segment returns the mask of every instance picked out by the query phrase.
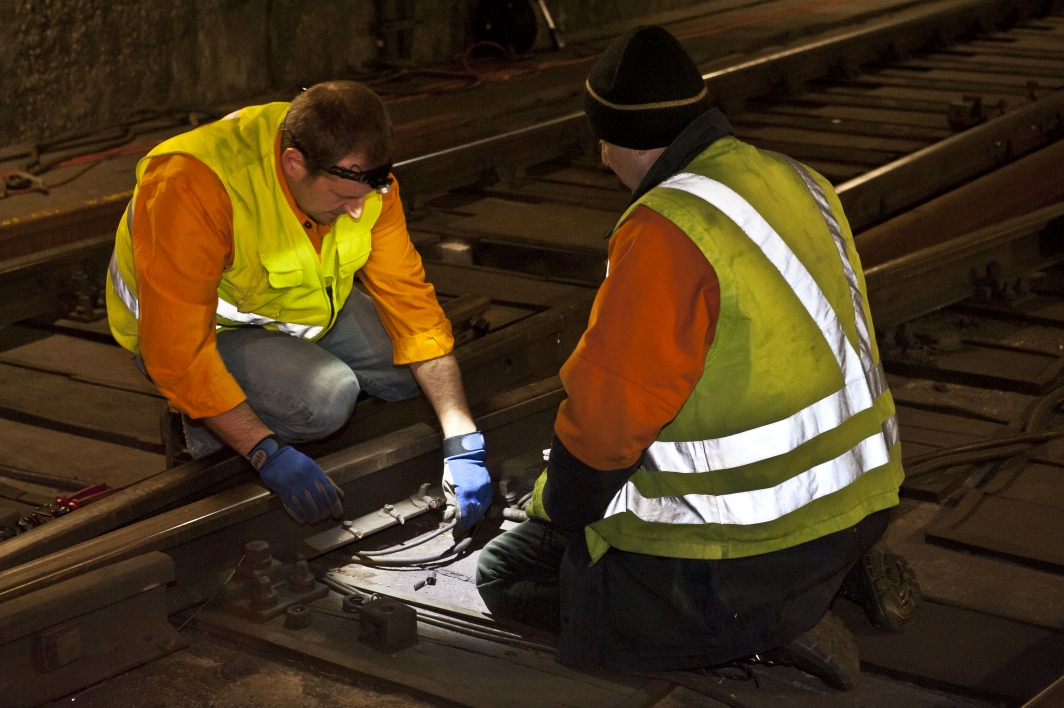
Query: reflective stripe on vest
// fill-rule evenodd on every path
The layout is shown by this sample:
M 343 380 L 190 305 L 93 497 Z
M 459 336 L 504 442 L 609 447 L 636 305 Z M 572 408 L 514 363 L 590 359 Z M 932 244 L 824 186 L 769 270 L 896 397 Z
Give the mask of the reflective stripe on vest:
M 216 312 L 218 316 L 230 321 L 259 326 L 274 325 L 283 333 L 307 339 L 313 339 L 321 333 L 324 327 L 297 324 L 275 320 L 251 313 L 240 312 L 236 306 L 219 297 Z M 117 295 L 138 321 L 140 318 L 139 300 L 132 293 L 122 275 L 117 260 L 117 250 L 112 255 L 108 269 L 112 284 Z M 127 209 L 127 228 L 132 234 L 133 205 L 132 200 Z M 217 325 L 218 330 L 225 325 Z
M 866 472 L 886 464 L 889 460 L 883 433 L 878 433 L 863 440 L 840 456 L 816 466 L 774 487 L 722 495 L 690 495 L 653 498 L 643 497 L 633 483 L 629 482 L 611 502 L 604 516 L 630 511 L 644 521 L 677 524 L 703 524 L 708 523 L 748 525 L 773 521 L 799 509 L 812 501 L 842 489 Z
M 741 196 L 723 184 L 706 177 L 689 173 L 677 174 L 659 186 L 684 191 L 706 201 L 732 220 L 756 245 L 782 275 L 822 333 L 839 366 L 844 382 L 843 388 L 782 420 L 721 438 L 689 442 L 654 442 L 647 452 L 644 470 L 695 473 L 734 468 L 787 453 L 821 434 L 833 430 L 855 414 L 868 409 L 887 388 L 883 367 L 872 364 L 871 343 L 856 275 L 846 255 L 846 243 L 822 190 L 805 169 L 788 159 L 802 177 L 824 217 L 841 257 L 854 308 L 858 342 L 856 351 L 847 338 L 839 318 L 810 273 L 769 223 Z M 644 498 L 632 482 L 628 482 L 609 504 L 605 517 L 629 511 L 645 521 L 683 524 L 720 523 L 747 525 L 773 521 L 819 498 L 843 488 L 865 473 L 889 462 L 889 449 L 898 442 L 897 420 L 894 415 L 882 424 L 882 431 L 862 440 L 849 451 L 770 488 L 724 495 L 692 495 Z

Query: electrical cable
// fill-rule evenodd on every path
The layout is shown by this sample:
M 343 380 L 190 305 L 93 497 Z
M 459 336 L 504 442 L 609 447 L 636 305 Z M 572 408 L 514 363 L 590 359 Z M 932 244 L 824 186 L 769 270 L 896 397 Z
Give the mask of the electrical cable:
M 90 162 L 82 169 L 72 175 L 53 183 L 43 185 L 43 189 L 46 191 L 63 186 L 79 178 L 88 172 L 101 164 L 111 158 L 105 158 L 103 159 Z
M 191 111 L 175 117 L 174 112 L 167 113 L 142 109 L 129 114 L 117 125 L 95 130 L 79 131 L 63 135 L 49 141 L 36 143 L 24 151 L 4 159 L 31 158 L 20 170 L 36 183 L 27 187 L 9 190 L 6 196 L 10 197 L 39 191 L 47 194 L 49 190 L 69 184 L 103 162 L 116 157 L 149 151 L 162 141 L 156 141 L 135 145 L 128 145 L 139 136 L 199 122 L 193 114 L 202 114 L 214 119 L 213 115 L 205 111 Z M 58 168 L 70 167 L 87 163 L 86 167 L 56 182 L 48 184 L 39 179 L 41 175 Z M 44 162 L 40 161 L 43 154 L 61 153 Z M 166 121 L 160 121 L 159 117 L 166 117 Z
M 988 451 L 1011 447 L 1017 444 L 1034 444 L 1044 442 L 1064 436 L 1064 427 L 1050 430 L 1032 433 L 1023 433 L 995 438 L 977 443 L 973 443 L 949 448 L 943 448 L 916 456 L 906 461 L 906 466 L 916 466 L 943 458 L 971 452 Z
M 406 550 L 422 544 L 446 532 L 456 528 L 458 520 L 454 520 L 449 523 L 439 528 L 422 535 L 387 548 L 375 551 L 356 551 L 357 555 L 361 557 L 374 557 L 388 555 Z
M 907 479 L 911 479 L 927 475 L 938 470 L 965 465 L 996 461 L 1027 452 L 1032 448 L 1030 444 L 1023 443 L 1010 446 L 993 448 L 985 451 L 975 451 L 963 454 L 953 455 L 915 465 L 907 464 L 905 475 Z
M 362 592 L 339 582 L 323 574 L 318 580 L 342 595 L 347 596 L 354 595 L 358 595 L 362 597 L 364 602 L 372 601 L 373 595 Z
M 404 559 L 384 558 L 378 560 L 372 557 L 368 558 L 357 556 L 351 556 L 351 562 L 362 565 L 387 567 L 392 566 L 412 566 L 443 562 L 453 560 L 469 547 L 473 539 L 471 535 L 450 548 L 432 555 Z
M 216 597 L 221 590 L 221 588 L 233 578 L 239 566 L 243 561 L 245 557 L 243 554 L 238 562 L 224 582 L 209 596 L 207 600 L 200 605 L 190 616 L 183 621 L 176 631 L 180 632 L 190 621 Z
M 912 457 L 905 461 L 907 478 L 921 477 L 944 468 L 1000 460 L 1029 451 L 1033 445 L 1064 437 L 1064 428 L 1040 430 L 1051 418 L 1053 413 L 1064 400 L 1064 385 L 1040 397 L 1028 413 L 1022 433 L 994 438 L 980 442 L 940 449 Z
M 594 51 L 584 56 L 536 62 L 516 61 L 502 45 L 494 42 L 476 42 L 454 57 L 461 62 L 464 70 L 424 68 L 392 68 L 389 73 L 375 78 L 359 77 L 366 85 L 377 86 L 411 76 L 439 77 L 444 80 L 417 87 L 410 91 L 396 90 L 379 92 L 384 103 L 395 104 L 443 94 L 472 90 L 485 83 L 501 83 L 517 77 L 533 77 L 546 70 L 585 63 L 597 59 L 602 53 Z M 213 120 L 221 117 L 200 109 L 186 110 L 182 108 L 169 111 L 150 109 L 137 109 L 128 113 L 118 125 L 100 130 L 75 131 L 34 145 L 24 154 L 34 159 L 24 169 L 35 177 L 61 166 L 81 154 L 66 154 L 42 164 L 38 155 L 61 150 L 72 150 L 91 145 L 100 153 L 131 143 L 140 132 L 129 130 L 135 125 L 165 117 L 171 117 L 170 125 L 153 125 L 151 132 L 188 123 L 196 124 L 192 114 L 203 114 Z M 744 17 L 709 27 L 679 33 L 676 38 L 683 39 L 705 36 L 795 14 L 814 11 L 842 3 L 847 0 L 819 0 L 785 10 Z M 504 52 L 505 67 L 481 71 L 472 66 L 469 55 L 475 48 L 487 45 L 499 48 Z M 52 185 L 43 185 L 44 191 L 67 184 L 87 173 L 87 169 Z M 40 191 L 36 188 L 8 190 L 7 197 Z M 181 114 L 189 117 L 179 120 L 172 117 Z
M 1024 429 L 1025 432 L 1035 432 L 1042 428 L 1058 405 L 1064 400 L 1064 385 L 1054 389 L 1040 398 L 1031 410 L 1026 421 Z

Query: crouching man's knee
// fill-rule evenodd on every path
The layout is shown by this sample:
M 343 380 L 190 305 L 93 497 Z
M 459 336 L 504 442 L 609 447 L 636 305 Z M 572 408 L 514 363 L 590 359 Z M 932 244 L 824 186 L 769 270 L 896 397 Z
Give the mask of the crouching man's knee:
M 277 421 L 266 421 L 281 437 L 290 442 L 303 442 L 321 439 L 339 430 L 351 416 L 361 388 L 358 379 L 346 364 L 338 361 L 325 366 L 316 367 L 301 380 L 286 410 L 277 411 L 274 415 Z

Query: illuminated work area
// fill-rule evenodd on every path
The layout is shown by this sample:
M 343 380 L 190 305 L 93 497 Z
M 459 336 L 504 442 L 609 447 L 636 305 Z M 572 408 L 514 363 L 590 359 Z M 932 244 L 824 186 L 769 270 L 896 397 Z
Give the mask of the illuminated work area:
M 1044 708 L 1064 703 L 1064 269 L 1064 6 L 1050 0 L 620 0 L 401 0 L 245 3 L 13 3 L 0 30 L 0 619 L 0 706 L 492 706 Z

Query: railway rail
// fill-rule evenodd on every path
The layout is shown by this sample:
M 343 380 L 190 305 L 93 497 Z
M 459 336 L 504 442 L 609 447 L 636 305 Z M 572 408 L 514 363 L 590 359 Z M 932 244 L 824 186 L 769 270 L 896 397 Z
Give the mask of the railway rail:
M 1016 668 L 1030 646 L 1064 662 L 1064 543 L 1056 481 L 1064 470 L 1064 442 L 1015 443 L 995 459 L 949 458 L 950 449 L 1060 425 L 1047 401 L 1064 377 L 1064 198 L 1064 154 L 1064 15 L 1047 3 L 965 0 L 924 6 L 824 39 L 776 50 L 733 66 L 707 67 L 706 82 L 744 141 L 792 155 L 834 181 L 857 236 L 883 356 L 899 411 L 905 457 L 914 464 L 890 538 L 918 569 L 930 610 L 915 631 L 896 639 L 856 631 L 866 670 L 977 698 L 1017 705 L 1044 689 L 1060 671 L 1036 662 Z M 594 158 L 581 114 L 577 114 L 397 163 L 413 239 L 458 331 L 467 332 L 457 354 L 496 468 L 520 488 L 547 442 L 562 389 L 554 374 L 584 329 L 605 253 L 604 233 L 628 203 L 626 191 Z M 486 644 L 499 628 L 470 608 L 383 586 L 380 577 L 335 573 L 348 559 L 336 549 L 395 541 L 427 528 L 433 512 L 417 504 L 418 490 L 437 481 L 441 443 L 423 400 L 392 404 L 362 401 L 351 424 L 331 440 L 306 447 L 347 493 L 348 526 L 296 529 L 238 459 L 221 455 L 154 475 L 111 496 L 0 544 L 0 605 L 118 562 L 162 550 L 175 559 L 176 583 L 166 591 L 169 613 L 183 613 L 214 597 L 253 539 L 267 541 L 281 558 L 302 554 L 354 588 L 399 597 L 443 617 L 429 631 L 437 660 L 459 663 L 454 647 L 505 662 Z M 30 224 L 0 240 L 14 257 L 0 263 L 0 320 L 26 342 L 0 353 L 0 364 L 24 374 L 61 372 L 40 359 L 50 336 L 70 347 L 103 346 L 98 328 L 68 318 L 91 320 L 113 236 L 87 238 L 69 214 L 63 223 Z M 357 652 L 345 661 L 321 646 L 302 648 L 294 631 L 247 624 L 208 608 L 195 622 L 201 627 L 260 646 L 269 645 L 470 705 L 491 705 L 491 695 L 443 681 L 383 667 Z M 150 453 L 158 451 L 150 431 L 120 432 L 121 420 L 99 422 L 100 407 L 74 411 L 39 396 L 1 403 L 0 419 L 21 420 Z M 529 681 L 548 673 L 602 701 L 660 689 L 661 677 L 573 677 L 526 647 L 507 667 Z M 919 240 L 906 235 L 944 213 L 966 215 L 924 229 Z M 1039 186 L 1016 199 L 1001 199 L 1016 180 Z M 125 377 L 111 389 L 128 394 L 145 397 L 151 395 Z M 482 637 L 456 639 L 454 622 L 472 623 Z M 87 382 L 94 374 L 66 367 L 62 375 Z M 138 401 L 138 412 L 162 406 L 158 398 Z M 95 229 L 101 206 L 80 223 Z M 695 689 L 713 693 L 714 686 L 691 678 Z M 383 504 L 411 519 L 409 530 Z M 33 252 L 43 232 L 50 248 Z M 957 578 L 981 578 L 974 590 Z M 339 611 L 335 594 L 322 606 Z M 934 466 L 937 454 L 954 464 Z

